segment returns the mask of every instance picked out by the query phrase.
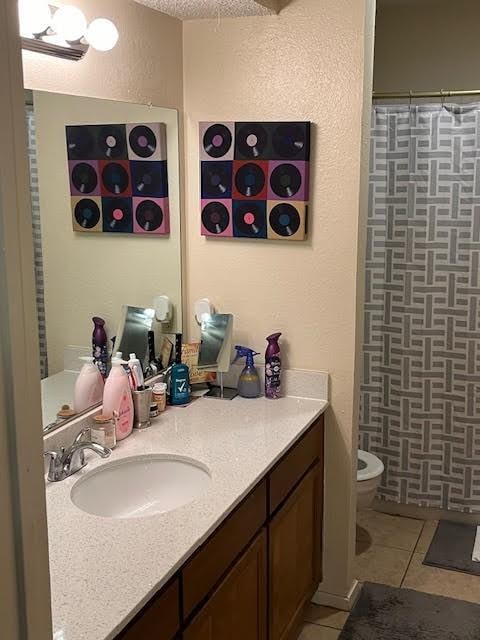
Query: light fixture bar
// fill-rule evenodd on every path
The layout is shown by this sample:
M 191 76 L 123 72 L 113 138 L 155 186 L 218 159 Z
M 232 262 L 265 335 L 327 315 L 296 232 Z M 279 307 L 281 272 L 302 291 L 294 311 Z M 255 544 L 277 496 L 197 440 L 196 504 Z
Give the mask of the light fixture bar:
M 88 49 L 88 44 L 76 43 L 72 45 L 64 46 L 51 43 L 38 38 L 31 38 L 21 37 L 22 49 L 38 53 L 41 53 L 66 59 L 73 61 L 77 61 L 83 58 Z

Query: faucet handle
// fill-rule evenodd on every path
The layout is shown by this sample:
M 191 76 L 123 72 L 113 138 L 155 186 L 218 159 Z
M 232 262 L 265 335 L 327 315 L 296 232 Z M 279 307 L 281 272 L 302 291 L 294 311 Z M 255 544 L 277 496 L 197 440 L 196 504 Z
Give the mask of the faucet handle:
M 49 481 L 55 481 L 58 475 L 59 466 L 61 468 L 62 453 L 54 450 L 44 451 L 44 458 L 49 458 L 48 477 Z

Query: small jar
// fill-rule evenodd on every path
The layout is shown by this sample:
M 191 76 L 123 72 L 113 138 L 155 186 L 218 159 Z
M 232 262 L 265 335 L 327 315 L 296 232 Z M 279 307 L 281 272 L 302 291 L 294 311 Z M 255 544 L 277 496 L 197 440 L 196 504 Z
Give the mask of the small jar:
M 157 403 L 159 412 L 165 411 L 166 407 L 166 396 L 167 386 L 165 382 L 161 382 L 154 384 L 153 389 L 152 401 Z
M 99 414 L 94 417 L 94 424 L 91 428 L 91 441 L 111 449 L 115 448 L 116 444 L 116 438 L 115 421 L 110 414 Z

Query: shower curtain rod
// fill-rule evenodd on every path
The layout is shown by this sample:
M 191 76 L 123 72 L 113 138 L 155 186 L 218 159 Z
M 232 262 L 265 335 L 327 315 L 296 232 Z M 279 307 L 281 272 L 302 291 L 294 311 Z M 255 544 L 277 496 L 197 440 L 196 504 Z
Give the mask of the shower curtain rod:
M 373 99 L 403 99 L 426 98 L 442 98 L 480 95 L 480 89 L 474 90 L 452 90 L 430 91 L 414 91 L 392 92 L 381 92 L 373 91 L 372 95 Z

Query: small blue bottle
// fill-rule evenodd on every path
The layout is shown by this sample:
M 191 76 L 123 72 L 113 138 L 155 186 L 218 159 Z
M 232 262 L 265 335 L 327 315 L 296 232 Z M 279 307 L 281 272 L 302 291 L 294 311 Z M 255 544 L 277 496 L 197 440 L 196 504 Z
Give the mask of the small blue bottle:
M 175 362 L 171 368 L 170 377 L 170 405 L 186 405 L 190 400 L 190 388 L 189 367 L 181 362 L 182 348 L 182 334 L 176 334 L 175 355 Z

